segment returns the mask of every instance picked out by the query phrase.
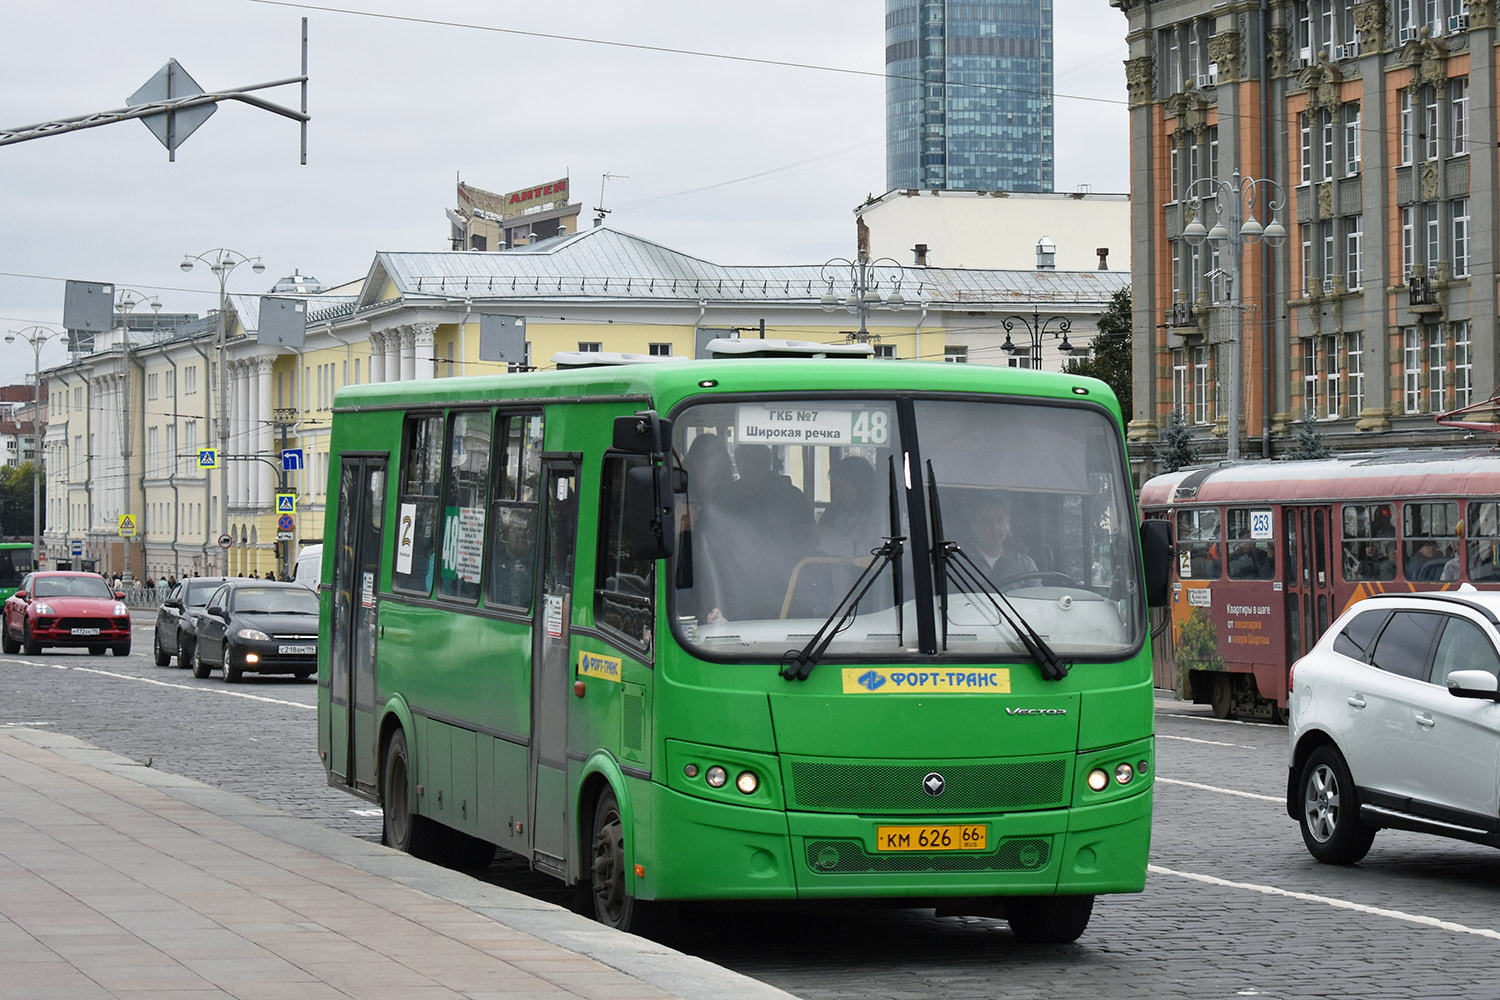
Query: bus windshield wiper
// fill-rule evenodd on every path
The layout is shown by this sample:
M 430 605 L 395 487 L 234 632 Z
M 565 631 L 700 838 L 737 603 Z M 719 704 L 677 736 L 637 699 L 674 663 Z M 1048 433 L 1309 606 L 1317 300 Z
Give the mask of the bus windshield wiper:
M 850 626 L 856 618 L 859 603 L 889 565 L 892 570 L 898 646 L 903 644 L 903 617 L 904 589 L 901 559 L 906 538 L 899 534 L 900 521 L 896 474 L 893 457 L 889 466 L 889 505 L 890 533 L 882 546 L 872 551 L 873 559 L 865 567 L 825 621 L 801 650 L 789 652 L 783 660 L 781 676 L 789 680 L 805 680 L 836 636 Z
M 970 592 L 984 594 L 1000 617 L 1014 632 L 1021 643 L 1037 662 L 1044 680 L 1060 680 L 1069 673 L 1069 665 L 1061 659 L 1045 640 L 1015 608 L 1004 594 L 957 544 L 943 537 L 941 507 L 930 460 L 927 466 L 933 537 L 933 551 L 934 573 L 943 632 L 943 650 L 947 650 L 948 618 L 948 581 L 950 577 Z

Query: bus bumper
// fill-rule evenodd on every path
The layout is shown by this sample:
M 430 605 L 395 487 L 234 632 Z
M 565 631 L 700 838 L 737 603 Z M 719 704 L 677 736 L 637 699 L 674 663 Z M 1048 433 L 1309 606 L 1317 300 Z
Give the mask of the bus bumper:
M 644 869 L 631 888 L 642 899 L 842 899 L 847 898 L 940 899 L 948 897 L 1139 892 L 1144 887 L 1149 846 L 1152 796 L 1148 785 L 1141 793 L 1096 806 L 1021 813 L 942 818 L 942 825 L 983 823 L 988 828 L 988 849 L 983 852 L 878 852 L 875 847 L 877 826 L 913 824 L 912 818 L 776 812 L 716 803 L 651 785 L 650 821 L 637 804 L 635 863 Z

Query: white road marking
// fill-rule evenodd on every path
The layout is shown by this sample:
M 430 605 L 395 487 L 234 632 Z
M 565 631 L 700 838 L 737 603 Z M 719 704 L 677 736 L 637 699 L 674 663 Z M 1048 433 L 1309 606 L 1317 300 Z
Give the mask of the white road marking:
M 349 812 L 354 815 L 364 817 L 381 817 L 383 814 L 383 810 L 379 808 L 364 808 L 362 809 L 350 809 Z
M 1430 916 L 1363 904 L 1347 900 L 1310 893 L 1288 890 L 1273 886 L 1229 880 L 1207 875 L 1180 871 L 1155 865 L 1148 865 L 1148 871 L 1154 874 L 1170 876 L 1199 882 L 1204 884 L 1323 904 L 1331 907 L 1405 922 L 1453 932 L 1500 940 L 1500 931 L 1488 928 L 1474 927 Z
M 1249 749 L 1255 750 L 1260 748 L 1250 745 L 1239 744 L 1174 735 L 1157 733 L 1156 739 L 1174 740 L 1207 745 Z
M 40 662 L 21 659 L 15 659 L 7 662 L 61 670 L 72 670 L 129 681 L 194 692 L 215 694 L 314 711 L 316 706 L 253 694 L 248 692 L 197 684 L 174 683 L 98 669 L 71 665 L 58 662 Z
M 1158 775 L 1155 779 L 1156 783 L 1177 785 L 1234 796 L 1282 804 L 1286 803 L 1284 798 L 1236 790 L 1189 781 L 1162 777 Z
M 1235 719 L 1221 719 L 1216 717 L 1184 713 L 1159 711 L 1155 714 L 1161 716 L 1203 722 L 1243 726 L 1280 729 L 1285 730 L 1285 725 L 1277 723 Z

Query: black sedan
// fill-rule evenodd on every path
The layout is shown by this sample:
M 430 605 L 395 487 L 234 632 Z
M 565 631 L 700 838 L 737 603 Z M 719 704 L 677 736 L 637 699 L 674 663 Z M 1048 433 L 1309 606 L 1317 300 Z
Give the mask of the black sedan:
M 197 623 L 193 663 L 194 677 L 205 678 L 214 667 L 222 667 L 225 682 L 239 681 L 244 673 L 290 673 L 305 679 L 316 671 L 318 631 L 318 600 L 315 592 L 299 584 L 234 578 L 215 590 Z
M 191 577 L 181 581 L 171 590 L 159 609 L 154 631 L 153 649 L 156 666 L 168 666 L 173 655 L 177 655 L 179 668 L 192 665 L 196 621 L 212 593 L 230 579 L 225 577 Z

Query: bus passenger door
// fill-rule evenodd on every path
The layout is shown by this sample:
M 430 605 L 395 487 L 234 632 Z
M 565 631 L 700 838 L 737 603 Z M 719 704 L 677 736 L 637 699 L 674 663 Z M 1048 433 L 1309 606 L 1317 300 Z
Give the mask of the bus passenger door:
M 1284 590 L 1286 659 L 1287 666 L 1311 649 L 1331 623 L 1334 616 L 1334 575 L 1337 565 L 1334 559 L 1333 521 L 1332 508 L 1327 506 L 1283 506 L 1282 510 L 1284 551 L 1282 557 Z
M 569 659 L 569 622 L 574 603 L 573 587 L 578 513 L 578 463 L 548 460 L 544 465 L 542 570 L 536 604 L 539 611 L 533 642 L 531 757 L 529 799 L 532 858 L 534 866 L 565 875 L 568 850 L 567 718 L 572 678 Z
M 376 591 L 380 569 L 387 465 L 385 457 L 346 457 L 342 459 L 339 477 L 339 506 L 336 525 L 329 655 L 330 706 L 328 739 L 331 774 L 349 787 L 375 793 L 378 784 L 375 706 L 377 615 Z

